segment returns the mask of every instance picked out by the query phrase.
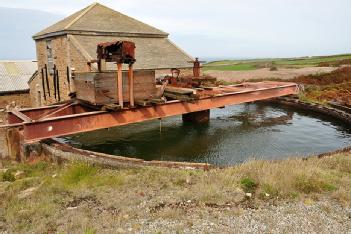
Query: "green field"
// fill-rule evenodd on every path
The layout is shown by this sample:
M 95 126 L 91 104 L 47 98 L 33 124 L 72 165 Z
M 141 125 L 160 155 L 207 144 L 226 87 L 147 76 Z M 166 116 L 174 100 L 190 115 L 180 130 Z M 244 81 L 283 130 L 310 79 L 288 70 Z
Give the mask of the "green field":
M 308 57 L 292 58 L 275 58 L 259 59 L 237 60 L 228 60 L 216 61 L 208 63 L 203 66 L 204 70 L 236 71 L 255 70 L 255 69 L 276 67 L 279 68 L 300 68 L 305 67 L 328 66 L 336 66 L 344 62 L 348 64 L 351 62 L 351 54 L 341 54 L 343 55 L 321 56 Z

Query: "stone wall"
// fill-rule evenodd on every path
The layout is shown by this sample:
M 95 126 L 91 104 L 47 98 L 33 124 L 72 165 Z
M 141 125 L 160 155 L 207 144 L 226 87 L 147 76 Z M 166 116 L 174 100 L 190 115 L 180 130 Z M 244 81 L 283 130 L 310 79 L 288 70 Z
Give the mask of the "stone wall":
M 77 72 L 85 72 L 89 70 L 87 65 L 88 59 L 86 59 L 75 45 L 71 42 L 69 37 L 63 36 L 50 38 L 51 42 L 53 60 L 59 73 L 59 77 L 60 99 L 61 101 L 69 99 L 69 93 L 74 91 L 74 86 L 71 78 L 69 84 L 67 77 L 67 68 L 68 66 L 70 71 L 72 69 Z M 44 100 L 42 84 L 42 78 L 41 69 L 45 67 L 45 64 L 48 64 L 47 53 L 47 39 L 36 40 L 36 46 L 38 65 L 38 75 L 30 83 L 30 98 L 33 106 L 39 106 L 54 103 L 58 101 L 58 96 L 55 100 L 54 91 L 53 75 L 49 71 L 48 76 L 50 91 L 50 97 L 46 86 L 46 82 L 45 80 L 46 100 Z
M 54 103 L 58 101 L 58 94 L 55 99 L 54 92 L 54 88 L 53 75 L 48 70 L 48 79 L 49 83 L 50 97 L 46 85 L 46 81 L 44 78 L 45 84 L 46 101 L 44 99 L 42 83 L 42 76 L 41 69 L 44 69 L 44 77 L 45 79 L 45 64 L 48 64 L 47 53 L 47 41 L 48 39 L 36 41 L 36 46 L 38 65 L 38 75 L 32 80 L 30 84 L 31 92 L 31 99 L 34 106 L 38 106 L 46 104 Z M 58 71 L 59 79 L 60 99 L 61 101 L 69 99 L 69 86 L 67 80 L 67 66 L 70 65 L 68 57 L 69 53 L 68 48 L 68 40 L 66 36 L 61 36 L 59 37 L 50 38 L 51 42 L 53 62 L 55 64 Z M 42 99 L 38 99 L 38 92 L 40 92 L 41 98 Z
M 1 144 L 0 151 L 0 159 L 7 157 L 8 157 L 9 153 L 8 149 L 6 133 L 7 133 L 7 129 L 5 128 L 0 128 L 0 146 Z
M 14 106 L 25 107 L 29 107 L 31 106 L 30 97 L 29 93 L 21 93 L 17 94 L 14 94 L 0 95 L 0 125 L 4 123 L 5 122 L 6 114 L 6 106 L 10 104 L 13 104 Z

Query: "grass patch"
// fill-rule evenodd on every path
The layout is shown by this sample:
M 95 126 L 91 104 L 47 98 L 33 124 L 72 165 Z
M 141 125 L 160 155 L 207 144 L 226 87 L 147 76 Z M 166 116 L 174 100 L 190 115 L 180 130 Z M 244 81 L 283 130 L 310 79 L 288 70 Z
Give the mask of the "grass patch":
M 253 70 L 259 68 L 271 68 L 273 63 L 275 69 L 284 68 L 297 68 L 319 66 L 338 66 L 342 64 L 350 64 L 351 54 L 341 54 L 343 55 L 321 56 L 308 57 L 294 58 L 276 58 L 258 59 L 236 60 L 228 60 L 216 61 L 208 63 L 204 65 L 204 70 L 238 71 L 249 70 Z
M 85 182 L 89 183 L 97 173 L 98 172 L 98 168 L 88 163 L 84 162 L 78 162 L 78 161 L 71 164 L 63 171 L 62 180 L 63 181 L 65 185 L 70 186 L 78 185 L 80 183 Z
M 245 71 L 254 70 L 258 68 L 255 65 L 251 64 L 231 64 L 233 65 L 229 65 L 211 66 L 205 66 L 203 67 L 204 71 L 210 70 L 227 71 Z
M 12 170 L 7 170 L 7 171 L 3 173 L 2 177 L 2 181 L 7 181 L 11 182 L 15 181 L 15 177 Z
M 258 184 L 251 178 L 247 177 L 242 179 L 241 178 L 240 183 L 244 191 L 248 193 L 254 193 L 258 186 Z
M 245 192 L 255 193 L 250 202 L 258 204 L 274 199 L 288 201 L 292 199 L 303 201 L 307 199 L 315 200 L 320 196 L 334 199 L 346 206 L 351 205 L 351 153 L 344 153 L 319 159 L 315 157 L 305 160 L 297 158 L 279 161 L 250 161 L 240 165 L 222 169 L 214 169 L 207 171 L 149 167 L 112 169 L 102 168 L 83 162 L 75 162 L 62 166 L 48 164 L 28 165 L 27 170 L 25 165 L 10 165 L 10 170 L 21 168 L 26 169 L 29 174 L 38 176 L 18 180 L 10 183 L 6 182 L 9 187 L 5 190 L 0 203 L 0 216 L 4 217 L 6 221 L 5 228 L 11 232 L 22 232 L 45 233 L 49 232 L 62 233 L 70 232 L 79 233 L 101 233 L 106 225 L 123 226 L 127 220 L 150 219 L 166 216 L 173 220 L 182 217 L 188 209 L 192 212 L 202 212 L 205 205 L 209 209 L 214 206 L 227 207 L 227 204 L 246 204 Z M 31 187 L 37 187 L 36 191 L 24 199 L 16 196 Z M 153 215 L 148 211 L 156 208 L 160 209 Z

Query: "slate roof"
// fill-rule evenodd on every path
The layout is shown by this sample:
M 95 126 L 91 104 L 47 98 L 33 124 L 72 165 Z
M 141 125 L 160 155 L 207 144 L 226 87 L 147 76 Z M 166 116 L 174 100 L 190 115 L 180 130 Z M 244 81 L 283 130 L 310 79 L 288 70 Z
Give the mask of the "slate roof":
M 136 55 L 136 62 L 134 65 L 134 69 L 157 69 L 180 68 L 185 68 L 192 67 L 192 64 L 187 61 L 193 61 L 193 58 L 184 52 L 174 44 L 167 38 L 154 38 L 132 37 L 129 38 L 125 37 L 92 36 L 82 36 L 74 35 L 75 40 L 79 43 L 81 48 L 89 54 L 90 58 L 87 59 L 96 59 L 96 45 L 100 42 L 104 42 L 120 40 L 124 40 L 133 41 L 136 46 L 135 57 Z M 107 70 L 116 70 L 116 65 L 112 63 L 107 63 Z
M 88 60 L 96 59 L 96 47 L 98 43 L 120 40 L 134 41 L 136 45 L 136 58 L 135 69 L 157 69 L 180 68 L 189 68 L 193 65 L 187 62 L 195 60 L 179 48 L 168 39 L 168 34 L 160 30 L 111 9 L 98 3 L 94 3 L 36 34 L 32 37 L 37 40 L 59 35 L 67 35 L 78 45 L 80 53 Z M 111 64 L 107 64 L 107 69 L 112 70 L 116 70 L 115 66 Z
M 33 61 L 0 61 L 0 93 L 8 93 L 28 91 L 29 89 L 28 81 L 37 70 L 37 62 Z
M 168 34 L 162 31 L 123 14 L 98 3 L 95 3 L 73 14 L 36 34 L 32 37 L 35 39 L 39 39 L 46 36 L 64 34 L 78 32 L 88 32 L 113 33 L 136 34 L 152 35 L 157 36 L 166 37 Z

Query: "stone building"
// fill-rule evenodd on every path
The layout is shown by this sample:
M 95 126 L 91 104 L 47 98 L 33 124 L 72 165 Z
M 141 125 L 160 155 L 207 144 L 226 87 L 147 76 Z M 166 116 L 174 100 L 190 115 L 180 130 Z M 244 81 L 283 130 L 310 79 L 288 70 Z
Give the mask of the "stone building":
M 53 69 L 56 68 L 58 72 L 60 96 L 61 101 L 69 98 L 69 94 L 72 88 L 70 80 L 72 71 L 79 72 L 83 72 L 88 71 L 87 63 L 92 60 L 96 59 L 96 47 L 99 42 L 103 42 L 121 40 L 133 41 L 136 45 L 136 62 L 133 69 L 152 69 L 158 71 L 167 71 L 172 68 L 188 69 L 193 66 L 188 62 L 193 60 L 193 58 L 180 49 L 168 39 L 168 34 L 160 30 L 111 9 L 98 3 L 94 3 L 34 35 L 33 38 L 36 42 L 36 46 L 38 65 L 38 74 L 30 81 L 31 99 L 33 106 L 38 106 L 59 101 L 54 95 Z M 107 70 L 115 70 L 115 64 L 107 64 Z M 36 94 L 42 93 L 41 98 Z M 46 79 L 46 69 L 48 78 Z
M 37 63 L 34 61 L 0 61 L 0 109 L 2 113 L 0 117 L 2 118 L 6 105 L 13 104 L 20 107 L 30 107 L 29 88 L 28 81 L 35 75 L 37 68 Z

